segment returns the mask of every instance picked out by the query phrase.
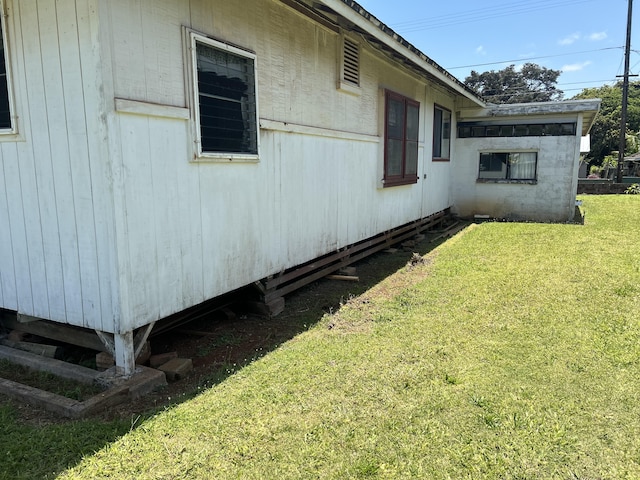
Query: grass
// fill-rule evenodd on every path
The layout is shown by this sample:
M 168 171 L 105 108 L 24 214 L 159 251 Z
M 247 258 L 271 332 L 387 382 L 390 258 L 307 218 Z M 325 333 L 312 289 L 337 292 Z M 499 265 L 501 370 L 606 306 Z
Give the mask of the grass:
M 65 456 L 58 450 L 71 450 L 60 478 L 176 479 L 183 478 L 374 478 L 627 479 L 640 478 L 640 326 L 638 307 L 640 298 L 640 196 L 584 196 L 585 225 L 485 223 L 472 228 L 430 253 L 425 264 L 403 269 L 359 297 L 351 299 L 338 312 L 194 398 L 135 424 L 86 422 L 33 431 L 13 424 L 9 410 L 0 410 L 0 445 L 10 462 L 0 462 L 0 473 L 7 478 L 40 478 L 60 472 Z M 16 455 L 41 461 L 40 470 L 15 459 Z M 39 440 L 50 443 L 51 451 L 33 446 Z
M 97 385 L 84 384 L 79 382 L 62 378 L 47 372 L 32 370 L 24 366 L 15 364 L 0 358 L 0 378 L 11 380 L 45 390 L 74 400 L 83 401 L 105 390 Z

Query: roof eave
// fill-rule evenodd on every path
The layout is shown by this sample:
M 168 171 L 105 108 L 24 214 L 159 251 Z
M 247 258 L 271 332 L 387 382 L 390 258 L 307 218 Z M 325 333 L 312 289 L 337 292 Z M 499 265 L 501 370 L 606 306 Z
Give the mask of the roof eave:
M 480 107 L 487 105 L 478 95 L 422 52 L 375 17 L 353 0 L 317 0 L 331 9 L 339 15 L 379 41 L 387 47 L 418 67 L 433 78 L 458 94 L 464 97 Z

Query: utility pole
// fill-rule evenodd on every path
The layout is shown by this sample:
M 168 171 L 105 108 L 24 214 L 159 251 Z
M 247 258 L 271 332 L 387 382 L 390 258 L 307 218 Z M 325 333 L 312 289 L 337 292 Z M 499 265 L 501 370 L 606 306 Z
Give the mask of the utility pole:
M 632 0 L 628 0 L 628 7 L 627 26 L 625 52 L 625 63 L 623 79 L 622 104 L 619 142 L 619 146 L 616 181 L 618 183 L 622 183 L 622 167 L 624 159 L 625 146 L 626 142 L 627 108 L 628 100 L 629 78 L 630 49 L 631 39 L 632 11 Z

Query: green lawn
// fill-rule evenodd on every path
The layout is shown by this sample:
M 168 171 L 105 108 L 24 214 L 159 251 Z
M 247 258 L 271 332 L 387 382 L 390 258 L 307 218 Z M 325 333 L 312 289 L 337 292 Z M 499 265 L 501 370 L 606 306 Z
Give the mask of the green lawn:
M 75 423 L 50 429 L 46 435 L 59 436 L 51 444 L 52 466 L 36 472 L 53 472 L 59 468 L 59 449 L 74 449 L 67 458 L 82 459 L 60 478 L 168 479 L 189 478 L 290 479 L 312 478 L 527 479 L 640 479 L 640 196 L 584 196 L 585 225 L 486 223 L 470 228 L 428 255 L 425 265 L 405 268 L 310 329 L 196 397 L 135 425 Z M 18 454 L 11 440 L 15 434 L 27 460 L 47 465 L 46 449 L 38 448 L 36 458 L 29 454 L 28 433 L 12 424 L 9 412 L 0 412 L 0 446 L 12 459 Z M 63 439 L 82 435 L 63 431 L 75 428 L 79 432 L 94 428 L 114 441 L 94 441 L 66 446 Z M 8 478 L 31 478 L 26 464 L 14 461 L 0 470 Z M 107 445 L 92 453 L 92 445 Z

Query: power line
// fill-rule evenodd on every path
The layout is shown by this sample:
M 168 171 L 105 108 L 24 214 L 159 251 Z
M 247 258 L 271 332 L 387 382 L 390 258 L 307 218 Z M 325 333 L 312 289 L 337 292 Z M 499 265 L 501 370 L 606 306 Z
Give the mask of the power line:
M 599 49 L 568 53 L 551 55 L 532 57 L 522 58 L 492 62 L 483 63 L 479 64 L 474 64 L 452 67 L 446 67 L 447 70 L 453 70 L 458 69 L 492 65 L 515 62 L 519 62 L 540 59 L 574 55 L 597 52 L 601 51 L 621 49 L 625 48 L 621 46 L 619 47 L 608 47 Z
M 400 33 L 406 33 L 428 29 L 434 29 L 464 23 L 476 22 L 483 20 L 491 19 L 523 14 L 543 10 L 592 2 L 594 0 L 573 0 L 555 1 L 551 2 L 545 0 L 536 2 L 526 1 L 519 1 L 505 7 L 488 7 L 480 9 L 471 10 L 461 13 L 456 13 L 448 14 L 427 18 L 395 23 L 390 26 Z

